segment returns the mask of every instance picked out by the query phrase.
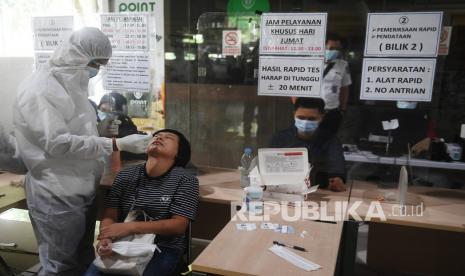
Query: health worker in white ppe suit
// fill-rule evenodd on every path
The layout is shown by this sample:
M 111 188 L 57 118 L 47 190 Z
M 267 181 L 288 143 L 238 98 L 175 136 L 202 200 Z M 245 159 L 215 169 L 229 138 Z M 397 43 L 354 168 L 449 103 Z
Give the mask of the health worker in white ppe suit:
M 30 76 L 20 85 L 14 108 L 14 117 L 15 135 L 20 157 L 28 169 L 25 179 L 25 184 L 27 203 L 35 235 L 37 239 L 41 269 L 38 275 L 82 275 L 86 268 L 94 259 L 93 243 L 96 212 L 94 201 L 96 191 L 104 166 L 104 157 L 110 155 L 114 149 L 143 154 L 150 140 L 150 136 L 137 134 L 118 139 L 100 137 L 97 128 L 95 111 L 88 100 L 88 86 L 89 78 L 97 75 L 100 65 L 106 64 L 111 56 L 112 48 L 109 40 L 99 29 L 87 27 L 74 32 L 66 42 L 56 50 L 47 64 Z

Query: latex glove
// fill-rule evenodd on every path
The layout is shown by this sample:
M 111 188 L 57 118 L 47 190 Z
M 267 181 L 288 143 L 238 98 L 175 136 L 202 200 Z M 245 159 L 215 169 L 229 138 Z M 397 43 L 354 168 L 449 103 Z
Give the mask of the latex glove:
M 121 123 L 121 121 L 108 117 L 98 123 L 97 126 L 99 136 L 103 137 L 107 137 L 109 138 L 114 137 L 118 135 L 119 126 Z
M 145 153 L 146 150 L 152 138 L 150 135 L 133 134 L 128 136 L 121 138 L 116 139 L 116 145 L 119 151 L 125 151 L 134 153 L 138 154 Z

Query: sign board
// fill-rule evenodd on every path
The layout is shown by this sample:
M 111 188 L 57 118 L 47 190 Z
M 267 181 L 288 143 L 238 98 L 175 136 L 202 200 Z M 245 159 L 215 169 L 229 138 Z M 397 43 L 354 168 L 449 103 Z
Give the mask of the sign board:
M 65 40 L 67 40 L 73 31 L 73 16 L 56 16 L 54 17 L 33 17 L 32 21 L 32 25 L 34 40 L 34 49 L 42 51 L 47 50 L 54 51 L 58 46 L 62 45 Z
M 149 17 L 149 23 L 148 30 L 149 34 L 150 60 L 151 67 L 154 72 L 152 87 L 152 91 L 155 95 L 155 98 L 162 98 L 165 93 L 165 53 L 164 46 L 165 48 L 164 29 L 164 0 L 114 0 L 114 11 L 121 13 L 148 13 Z M 140 112 L 136 112 L 131 114 L 136 114 Z M 130 106 L 127 108 L 131 109 Z
M 227 8 L 227 12 L 229 16 L 234 15 L 232 14 L 251 15 L 255 15 L 256 11 L 268 12 L 270 9 L 270 5 L 269 0 L 228 0 Z
M 306 148 L 260 148 L 258 151 L 258 157 L 259 171 L 262 179 L 265 185 L 276 185 L 304 183 L 305 178 L 308 174 L 309 170 L 308 159 L 308 152 Z
M 360 100 L 374 100 L 397 101 L 431 101 L 433 83 L 434 79 L 436 59 L 392 59 L 364 58 L 363 64 L 362 82 L 360 96 Z
M 444 26 L 441 33 L 440 38 L 439 52 L 437 53 L 440 55 L 448 55 L 452 31 L 452 26 Z
M 281 57 L 261 56 L 259 60 L 258 95 L 279 96 L 314 97 L 320 97 L 322 75 L 324 62 L 323 58 L 299 57 Z
M 241 55 L 241 32 L 238 30 L 223 30 L 222 49 L 222 55 L 225 56 L 237 56 Z
M 122 90 L 130 92 L 142 92 L 146 93 L 149 92 L 150 82 L 150 62 L 148 53 L 120 52 L 114 52 L 109 62 L 106 67 L 103 75 L 104 87 L 105 90 Z
M 115 9 L 119 12 L 154 12 L 156 8 L 157 3 L 156 2 L 158 1 L 137 0 L 115 0 Z
M 442 12 L 414 12 L 410 13 L 368 13 L 365 47 L 365 56 L 394 57 L 394 56 L 415 57 L 436 57 L 438 53 L 439 40 L 440 36 L 442 20 Z
M 145 13 L 131 14 L 101 14 L 101 31 L 107 35 L 112 45 L 113 51 L 148 51 L 149 49 L 148 15 Z
M 326 33 L 327 13 L 264 13 L 261 17 L 261 28 L 260 55 L 269 54 L 302 55 L 310 56 L 314 55 L 323 56 L 325 49 L 325 39 Z
M 149 13 L 149 22 L 151 22 L 148 27 L 149 31 L 149 37 L 156 40 L 156 43 L 150 44 L 150 47 L 156 49 L 157 53 L 157 57 L 162 59 L 157 64 L 163 64 L 164 58 L 164 11 L 163 0 L 115 0 L 115 11 L 121 13 Z M 164 66 L 159 67 L 164 69 Z

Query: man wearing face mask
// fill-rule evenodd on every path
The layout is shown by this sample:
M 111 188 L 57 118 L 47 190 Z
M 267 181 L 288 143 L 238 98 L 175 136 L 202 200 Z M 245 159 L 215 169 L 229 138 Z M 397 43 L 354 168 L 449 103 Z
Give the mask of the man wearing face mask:
M 336 192 L 345 190 L 345 163 L 342 146 L 336 136 L 336 132 L 334 126 L 334 113 L 329 113 L 325 115 L 325 105 L 323 100 L 318 98 L 297 98 L 294 105 L 295 112 L 294 114 L 295 122 L 294 126 L 276 133 L 273 137 L 270 146 L 274 148 L 292 148 L 303 147 L 307 148 L 308 152 L 309 161 L 313 167 L 311 173 L 311 181 L 312 185 L 320 185 L 320 187 L 329 189 Z
M 325 102 L 325 109 L 328 111 L 338 110 L 343 113 L 346 112 L 349 89 L 349 85 L 352 84 L 348 63 L 340 58 L 342 46 L 341 39 L 336 34 L 328 33 L 326 39 L 325 64 L 323 83 L 323 98 Z
M 118 138 L 127 136 L 133 134 L 144 134 L 138 131 L 136 126 L 132 120 L 128 115 L 127 99 L 121 94 L 116 92 L 109 93 L 111 94 L 106 94 L 102 97 L 98 106 L 98 120 L 103 121 L 108 118 L 113 117 L 119 121 L 120 123 L 117 136 Z

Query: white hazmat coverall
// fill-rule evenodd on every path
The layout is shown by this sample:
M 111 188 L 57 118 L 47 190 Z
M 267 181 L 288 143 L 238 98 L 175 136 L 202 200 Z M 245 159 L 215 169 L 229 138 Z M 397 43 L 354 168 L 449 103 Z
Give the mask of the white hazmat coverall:
M 73 33 L 68 40 L 56 50 L 48 63 L 30 76 L 20 85 L 14 109 L 15 134 L 20 155 L 28 170 L 25 180 L 26 197 L 34 232 L 38 242 L 40 263 L 42 268 L 38 275 L 82 275 L 86 268 L 94 259 L 93 243 L 96 212 L 94 201 L 97 186 L 103 171 L 104 157 L 110 155 L 113 149 L 111 138 L 98 137 L 96 124 L 95 111 L 88 101 L 88 89 L 89 73 L 86 69 L 87 64 L 93 59 L 110 59 L 112 52 L 110 41 L 99 29 L 87 27 Z

